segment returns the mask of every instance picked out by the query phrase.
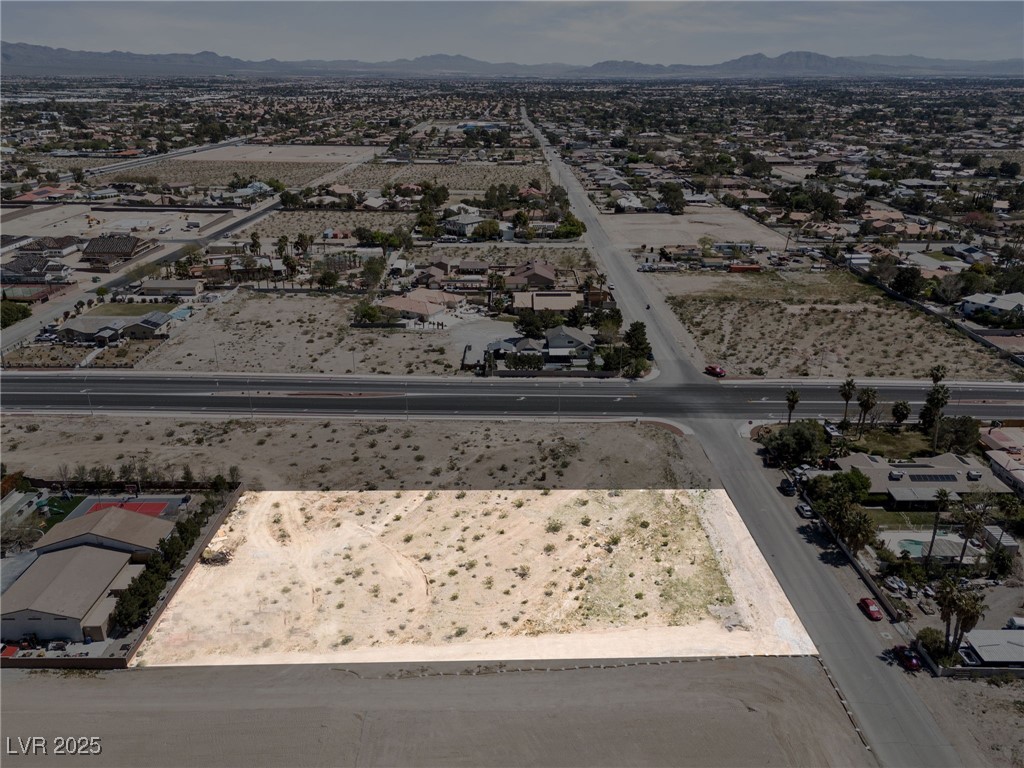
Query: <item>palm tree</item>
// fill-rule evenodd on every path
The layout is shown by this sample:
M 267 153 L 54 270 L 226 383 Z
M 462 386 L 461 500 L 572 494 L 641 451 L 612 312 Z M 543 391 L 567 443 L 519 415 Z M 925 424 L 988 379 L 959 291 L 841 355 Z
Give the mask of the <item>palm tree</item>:
M 929 371 L 929 375 L 934 385 L 939 384 L 945 377 L 947 373 L 947 369 L 946 366 L 940 364 L 932 367 Z
M 900 425 L 908 418 L 912 411 L 909 402 L 905 400 L 894 401 L 891 410 L 894 423 L 894 431 L 898 433 Z
M 947 575 L 942 579 L 936 592 L 935 600 L 939 608 L 940 617 L 945 627 L 945 652 L 947 656 L 950 652 L 951 636 L 951 626 L 953 617 L 959 607 L 962 592 L 951 576 Z
M 965 634 L 974 629 L 985 614 L 986 605 L 983 592 L 962 592 L 956 607 L 956 621 L 953 633 L 952 650 L 959 649 Z
M 985 513 L 981 510 L 974 508 L 966 508 L 958 517 L 962 527 L 961 532 L 964 539 L 958 561 L 957 572 L 961 571 L 969 540 L 975 536 L 984 525 L 985 519 Z
M 863 431 L 863 427 L 867 416 L 870 412 L 877 404 L 878 393 L 876 389 L 872 387 L 867 387 L 860 391 L 857 397 L 860 413 L 858 425 L 858 437 L 862 435 Z
M 795 389 L 789 389 L 786 394 L 786 400 L 788 412 L 787 427 L 791 424 L 792 415 L 800 399 L 799 392 Z
M 845 540 L 852 554 L 855 558 L 863 548 L 874 541 L 876 534 L 876 528 L 873 521 L 866 511 L 860 510 L 849 515 L 845 526 Z
M 848 408 L 850 402 L 856 394 L 857 390 L 856 384 L 853 378 L 848 378 L 839 386 L 839 394 L 845 403 L 843 420 L 846 421 L 848 417 Z
M 933 522 L 933 527 L 929 546 L 923 563 L 925 574 L 927 575 L 941 515 L 948 510 L 950 499 L 949 491 L 945 489 L 939 489 L 935 494 L 936 510 Z
M 261 255 L 261 243 L 259 233 L 256 231 L 252 231 L 250 238 L 250 244 L 249 248 L 252 255 L 257 256 Z

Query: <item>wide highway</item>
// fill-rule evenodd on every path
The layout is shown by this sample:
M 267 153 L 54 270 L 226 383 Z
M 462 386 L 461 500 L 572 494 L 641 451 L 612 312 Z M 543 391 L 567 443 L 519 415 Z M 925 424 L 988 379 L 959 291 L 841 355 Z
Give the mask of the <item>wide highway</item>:
M 165 412 L 201 414 L 232 413 L 301 417 L 305 415 L 394 416 L 452 416 L 490 418 L 633 418 L 767 420 L 787 418 L 786 392 L 794 388 L 802 396 L 793 418 L 842 419 L 844 408 L 836 380 L 758 381 L 719 381 L 674 385 L 623 381 L 448 378 L 329 376 L 289 374 L 109 372 L 4 372 L 1 378 L 3 411 L 62 412 Z M 946 414 L 966 413 L 989 419 L 1011 418 L 1024 412 L 1024 385 L 983 382 L 950 383 L 951 399 Z M 931 385 L 919 382 L 870 380 L 878 390 L 880 404 L 907 399 L 916 413 Z M 850 418 L 856 420 L 857 404 L 850 405 Z

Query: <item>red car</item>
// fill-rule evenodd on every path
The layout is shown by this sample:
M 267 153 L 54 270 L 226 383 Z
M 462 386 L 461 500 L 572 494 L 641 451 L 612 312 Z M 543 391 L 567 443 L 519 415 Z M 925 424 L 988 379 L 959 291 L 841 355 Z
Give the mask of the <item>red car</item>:
M 705 367 L 704 372 L 708 375 L 719 378 L 726 376 L 726 372 L 724 368 L 714 365 L 709 365 Z
M 863 598 L 858 601 L 858 605 L 868 618 L 873 621 L 880 621 L 884 618 L 884 614 L 874 599 L 870 598 Z
M 898 645 L 893 648 L 893 656 L 899 665 L 908 671 L 915 672 L 920 670 L 922 665 L 920 659 L 914 651 L 905 645 Z

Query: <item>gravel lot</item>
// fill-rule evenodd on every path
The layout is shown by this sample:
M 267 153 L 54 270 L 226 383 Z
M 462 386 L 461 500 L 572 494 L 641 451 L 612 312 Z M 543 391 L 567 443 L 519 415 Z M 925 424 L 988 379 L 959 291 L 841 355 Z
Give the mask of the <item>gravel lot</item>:
M 710 236 L 717 242 L 741 242 L 749 240 L 772 249 L 781 250 L 785 245 L 785 236 L 752 220 L 741 213 L 721 205 L 711 207 L 691 206 L 680 217 L 663 214 L 602 214 L 601 222 L 611 241 L 617 246 L 633 248 L 645 244 L 657 248 L 663 245 L 696 245 L 701 237 Z
M 569 671 L 495 673 L 496 665 L 356 665 L 143 669 L 66 678 L 53 674 L 2 673 L 3 736 L 93 734 L 103 740 L 101 763 L 94 755 L 53 758 L 7 756 L 4 765 L 133 766 L 510 766 L 731 766 L 873 766 L 816 659 L 805 658 L 749 658 L 635 667 L 573 668 L 574 661 L 542 666 L 569 666 Z
M 825 273 L 792 272 L 738 275 L 696 272 L 651 276 L 651 284 L 667 296 L 677 315 L 697 342 L 705 359 L 724 366 L 734 375 L 749 376 L 759 368 L 769 377 L 811 376 L 927 378 L 927 372 L 934 364 L 946 365 L 953 379 L 967 377 L 983 380 L 1012 380 L 1018 371 L 992 353 L 919 312 L 894 301 L 842 270 Z
M 265 181 L 273 178 L 290 187 L 300 187 L 331 172 L 338 166 L 332 163 L 305 161 L 299 162 L 200 160 L 198 156 L 187 159 L 177 159 L 161 160 L 149 165 L 111 175 L 110 181 L 133 182 L 155 177 L 162 183 L 187 183 L 198 187 L 225 186 L 231 181 L 236 171 L 244 180 L 254 175 L 257 180 Z

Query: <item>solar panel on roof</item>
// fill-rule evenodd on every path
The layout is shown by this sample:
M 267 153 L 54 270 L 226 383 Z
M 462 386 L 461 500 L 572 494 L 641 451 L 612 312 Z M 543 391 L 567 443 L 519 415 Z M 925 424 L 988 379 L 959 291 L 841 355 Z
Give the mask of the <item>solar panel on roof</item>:
M 956 474 L 909 474 L 909 479 L 914 482 L 920 482 L 924 481 L 929 482 L 956 482 L 957 478 Z

